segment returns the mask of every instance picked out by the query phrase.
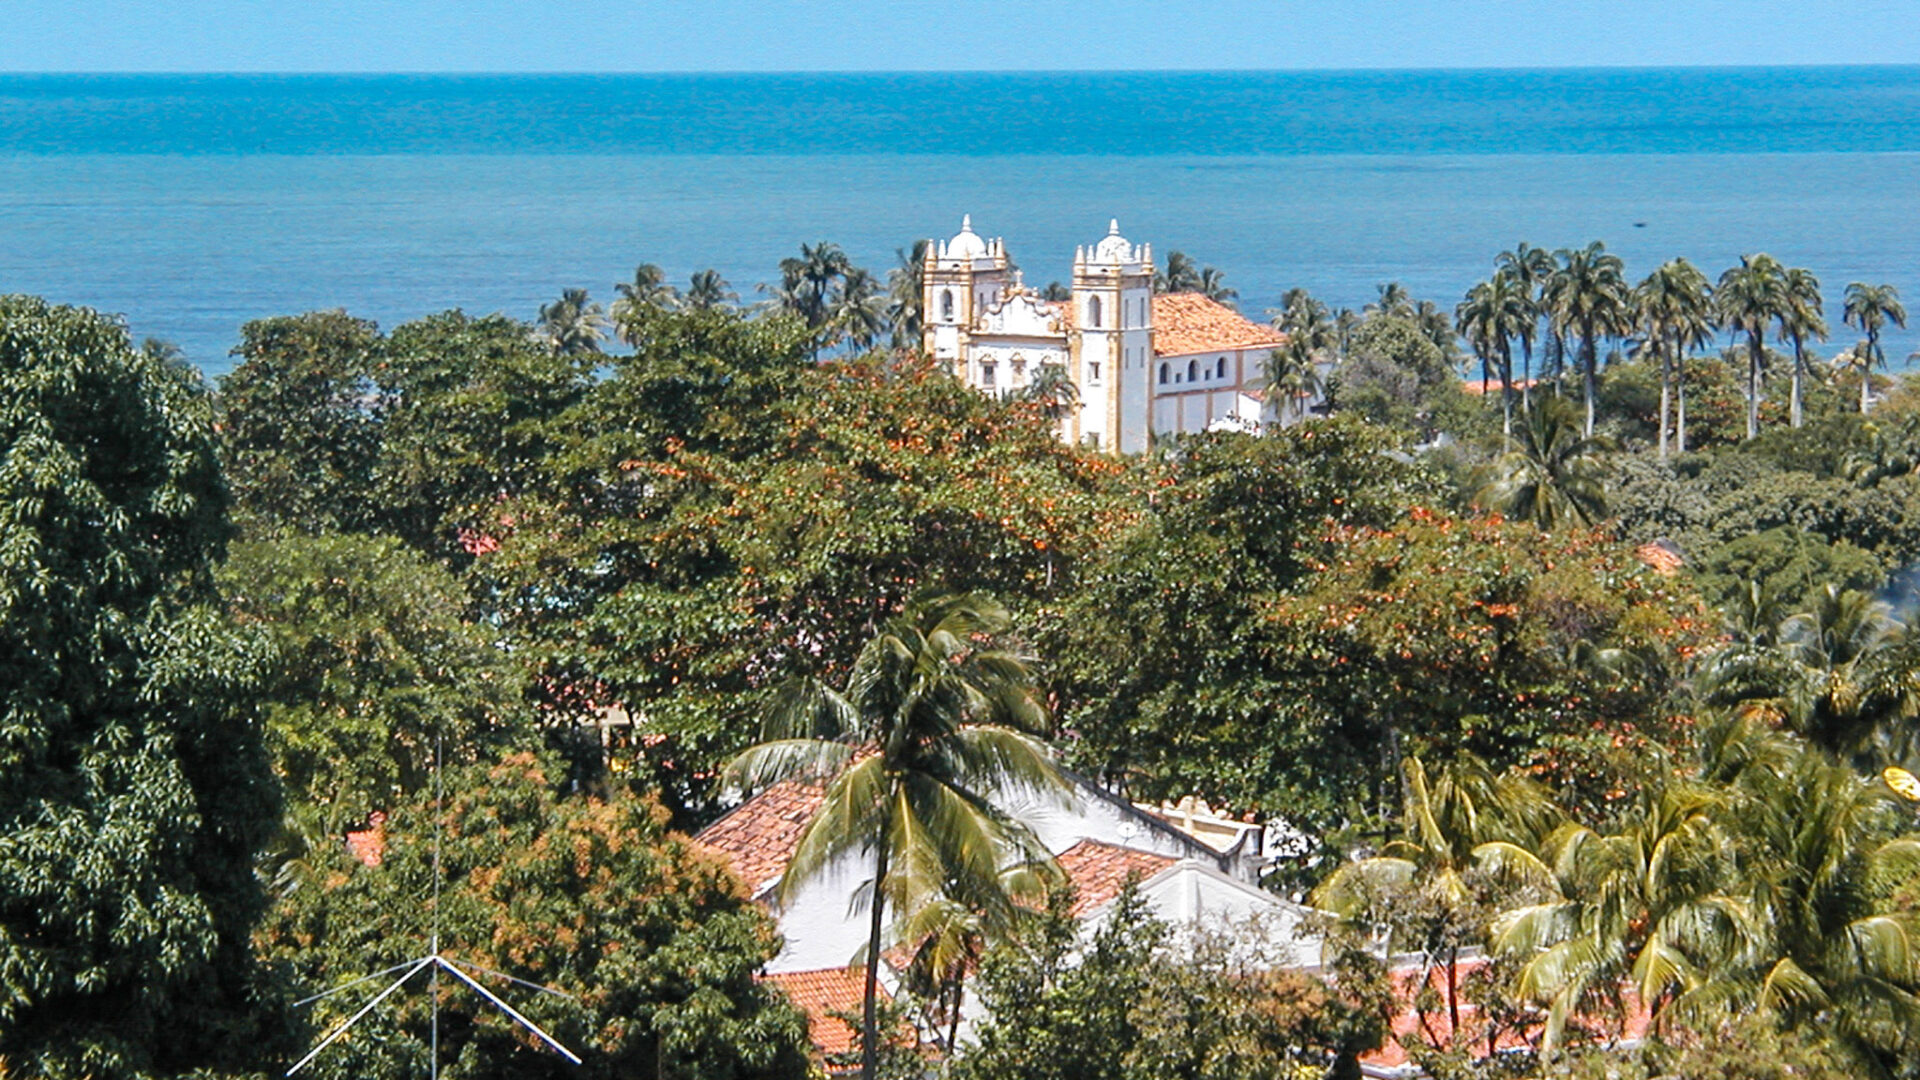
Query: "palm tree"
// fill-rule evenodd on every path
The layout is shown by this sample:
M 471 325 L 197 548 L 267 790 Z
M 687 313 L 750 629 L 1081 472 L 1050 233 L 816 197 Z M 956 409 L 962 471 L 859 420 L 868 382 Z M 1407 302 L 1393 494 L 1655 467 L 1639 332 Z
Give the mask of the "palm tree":
M 1164 270 L 1156 274 L 1153 290 L 1160 293 L 1178 293 L 1199 291 L 1201 280 L 1201 269 L 1184 252 L 1170 251 Z
M 1270 401 L 1292 403 L 1297 410 L 1303 410 L 1305 402 L 1325 391 L 1320 375 L 1321 365 L 1330 362 L 1340 349 L 1342 331 L 1330 316 L 1327 306 L 1299 287 L 1284 293 L 1282 309 L 1273 312 L 1273 325 L 1288 338 L 1281 348 L 1270 353 L 1265 363 L 1266 395 Z M 1284 420 L 1284 410 L 1278 414 Z
M 1743 257 L 1738 267 L 1731 268 L 1722 275 L 1714 295 L 1717 316 L 1722 326 L 1746 336 L 1748 349 L 1747 410 L 1746 438 L 1753 439 L 1758 433 L 1760 382 L 1765 365 L 1765 339 L 1769 328 L 1776 321 L 1784 321 L 1788 307 L 1784 268 L 1771 256 L 1762 253 Z
M 908 607 L 862 649 L 841 692 L 814 678 L 792 682 L 767 720 L 766 741 L 742 753 L 727 767 L 727 780 L 736 787 L 756 788 L 802 774 L 826 782 L 824 800 L 803 829 L 777 890 L 783 903 L 849 855 L 870 857 L 874 872 L 862 896 L 870 915 L 863 1021 L 863 1079 L 874 1080 L 878 1062 L 877 984 L 888 903 L 906 920 L 941 897 L 968 901 L 1000 892 L 1008 867 L 1045 865 L 1051 858 L 1029 830 L 996 807 L 991 797 L 1015 792 L 1055 793 L 1066 786 L 1041 738 L 1047 716 L 1020 658 L 979 644 L 1010 627 L 1006 610 L 992 599 L 975 594 L 937 599 Z
M 1597 394 L 1598 343 L 1601 337 L 1625 332 L 1630 325 L 1629 290 L 1624 277 L 1624 265 L 1619 257 L 1606 252 L 1603 244 L 1596 241 L 1583 249 L 1558 251 L 1558 265 L 1545 284 L 1544 301 L 1554 323 L 1561 331 L 1577 333 L 1581 343 L 1580 362 L 1583 377 L 1586 414 L 1584 432 L 1589 438 L 1593 435 Z
M 779 265 L 782 280 L 778 286 L 762 286 L 771 296 L 776 307 L 800 315 L 808 327 L 818 329 L 827 324 L 833 315 L 835 287 L 851 267 L 850 260 L 838 246 L 828 241 L 812 245 L 802 245 L 800 256 L 783 259 Z
M 859 348 L 870 348 L 889 327 L 888 298 L 875 278 L 863 268 L 848 266 L 841 273 L 840 281 L 832 293 L 831 308 L 831 322 Z
M 1817 751 L 1803 750 L 1776 764 L 1745 769 L 1739 778 L 1744 797 L 1735 811 L 1755 925 L 1763 930 L 1758 946 L 1729 966 L 1721 993 L 1735 1008 L 1755 1005 L 1785 1026 L 1820 1030 L 1855 1058 L 1863 1073 L 1885 1075 L 1887 1063 L 1910 1054 L 1920 1020 L 1920 916 L 1905 905 L 1887 903 L 1895 883 L 1909 881 L 1920 864 L 1920 839 L 1904 834 L 1912 817 L 1884 784 L 1868 780 Z
M 1514 396 L 1512 354 L 1512 340 L 1524 333 L 1532 319 L 1532 306 L 1519 282 L 1505 273 L 1496 272 L 1491 278 L 1472 287 L 1455 313 L 1460 330 L 1481 360 L 1483 389 L 1489 380 L 1488 365 L 1497 359 L 1502 386 L 1503 439 L 1510 446 L 1513 427 Z
M 1868 411 L 1870 400 L 1870 378 L 1872 367 L 1877 364 L 1884 367 L 1885 359 L 1879 344 L 1880 333 L 1889 321 L 1902 328 L 1906 327 L 1907 314 L 1895 288 L 1890 284 L 1870 285 L 1859 281 L 1848 285 L 1845 293 L 1844 316 L 1846 323 L 1866 334 L 1865 349 L 1859 351 L 1858 359 L 1861 370 L 1861 411 L 1863 415 Z
M 892 344 L 897 349 L 920 349 L 923 345 L 924 310 L 924 273 L 929 242 L 924 239 L 915 242 L 911 249 L 896 249 L 897 266 L 888 272 L 888 316 L 892 329 Z
M 565 289 L 560 299 L 540 307 L 538 333 L 558 355 L 574 355 L 600 352 L 600 343 L 605 337 L 606 318 L 600 305 L 590 300 L 586 289 Z
M 1305 403 L 1325 390 L 1319 368 L 1320 354 L 1312 348 L 1312 338 L 1289 336 L 1283 345 L 1269 352 L 1263 363 L 1264 393 L 1268 401 L 1275 402 L 1277 420 L 1284 423 L 1288 408 L 1292 409 L 1296 418 L 1304 415 Z
M 1460 351 L 1456 327 L 1450 315 L 1433 301 L 1421 299 L 1414 309 L 1411 318 L 1419 329 L 1439 350 L 1444 361 L 1451 366 L 1457 360 Z
M 1549 251 L 1521 242 L 1511 251 L 1500 253 L 1496 259 L 1496 271 L 1510 277 L 1520 288 L 1528 309 L 1528 317 L 1520 337 L 1523 355 L 1522 392 L 1522 408 L 1531 411 L 1531 398 L 1533 347 L 1538 331 L 1539 319 L 1544 312 L 1542 292 L 1554 269 L 1554 259 Z
M 1712 311 L 1711 288 L 1705 275 L 1684 258 L 1673 259 L 1659 267 L 1637 286 L 1632 296 L 1635 322 L 1661 361 L 1661 396 L 1659 420 L 1658 456 L 1663 460 L 1667 457 L 1670 407 L 1677 387 L 1677 423 L 1673 429 L 1678 453 L 1686 452 L 1686 393 L 1683 364 L 1690 350 L 1706 345 L 1712 338 Z
M 1027 385 L 1020 391 L 1022 399 L 1037 404 L 1043 414 L 1056 423 L 1060 422 L 1079 401 L 1078 391 L 1064 365 L 1057 363 L 1042 363 L 1035 370 Z
M 1478 883 L 1470 876 L 1476 868 L 1491 867 L 1510 877 L 1545 878 L 1549 873 L 1532 852 L 1558 824 L 1559 814 L 1540 787 L 1515 772 L 1496 776 L 1479 760 L 1467 757 L 1444 768 L 1431 782 L 1420 759 L 1408 757 L 1402 768 L 1403 803 L 1400 838 L 1387 843 L 1377 855 L 1343 864 L 1313 892 L 1313 905 L 1363 927 L 1400 924 L 1394 929 L 1411 932 L 1413 940 L 1389 941 L 1388 951 L 1417 947 L 1446 968 L 1448 1005 L 1454 1038 L 1461 1038 L 1458 986 L 1460 948 L 1483 940 L 1485 928 Z
M 1785 309 L 1780 320 L 1780 338 L 1793 346 L 1793 359 L 1790 402 L 1790 427 L 1803 427 L 1802 378 L 1808 367 L 1805 346 L 1807 340 L 1826 341 L 1829 329 L 1822 311 L 1822 298 L 1817 277 L 1805 268 L 1787 268 L 1784 278 Z
M 1623 989 L 1631 987 L 1657 1023 L 1668 1006 L 1690 1006 L 1710 964 L 1751 936 L 1751 920 L 1738 900 L 1721 892 L 1732 857 L 1721 821 L 1721 795 L 1703 786 L 1674 780 L 1645 786 L 1613 831 L 1605 833 L 1569 822 L 1547 839 L 1540 860 L 1551 867 L 1556 895 L 1544 902 L 1517 907 L 1494 920 L 1492 940 L 1497 950 L 1523 960 L 1514 988 L 1524 997 L 1544 1001 L 1549 1008 L 1541 1050 L 1557 1049 L 1571 1017 L 1595 1014 L 1602 1006 L 1624 1015 Z
M 1205 266 L 1201 271 L 1192 291 L 1199 293 L 1214 301 L 1230 307 L 1238 297 L 1237 291 L 1225 285 L 1223 272 L 1211 266 Z
M 1368 317 L 1384 316 L 1413 317 L 1414 309 L 1410 294 L 1403 284 L 1398 281 L 1392 281 L 1377 285 L 1377 299 L 1364 307 L 1363 312 Z
M 1573 407 L 1562 399 L 1550 399 L 1527 416 L 1519 428 L 1518 446 L 1501 460 L 1501 476 L 1478 494 L 1478 502 L 1511 518 L 1530 521 L 1546 532 L 1570 523 L 1590 528 L 1606 516 L 1605 472 L 1599 454 L 1612 446 L 1605 438 L 1582 436 Z
M 739 298 L 737 293 L 730 291 L 729 283 L 717 270 L 709 268 L 695 273 L 691 277 L 688 288 L 681 301 L 683 306 L 692 310 L 716 310 L 737 302 Z
M 629 312 L 641 306 L 673 307 L 679 298 L 677 292 L 666 280 L 664 271 L 656 264 L 642 263 L 637 266 L 631 282 L 619 283 L 615 286 L 618 297 L 612 308 L 612 316 L 618 321 Z

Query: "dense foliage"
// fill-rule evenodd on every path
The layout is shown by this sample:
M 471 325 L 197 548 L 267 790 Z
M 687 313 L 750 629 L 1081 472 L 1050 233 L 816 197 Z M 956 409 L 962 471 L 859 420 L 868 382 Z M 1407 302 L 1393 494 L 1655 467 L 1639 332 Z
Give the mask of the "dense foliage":
M 0 1061 L 24 1074 L 60 1078 L 169 1076 L 197 1068 L 245 1064 L 270 1009 L 257 993 L 247 936 L 264 903 L 251 861 L 272 834 L 278 804 L 253 706 L 269 653 L 263 640 L 239 631 L 221 614 L 211 573 L 227 535 L 225 490 L 215 457 L 209 404 L 189 371 L 130 347 L 123 327 L 99 314 L 21 297 L 0 297 L 0 719 Z

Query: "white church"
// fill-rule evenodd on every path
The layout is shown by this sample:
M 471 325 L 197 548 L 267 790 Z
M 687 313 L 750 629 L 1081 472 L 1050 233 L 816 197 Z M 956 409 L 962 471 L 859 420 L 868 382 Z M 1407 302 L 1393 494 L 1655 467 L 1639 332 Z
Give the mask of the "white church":
M 1066 441 L 1124 453 L 1144 452 L 1153 437 L 1227 427 L 1252 431 L 1287 414 L 1264 400 L 1264 360 L 1285 338 L 1279 333 L 1199 293 L 1154 294 L 1155 267 L 1151 244 L 1133 244 L 1120 234 L 1117 219 L 1100 242 L 1075 249 L 1069 300 L 1050 302 L 1026 287 L 1010 263 L 1003 239 L 979 237 L 966 217 L 959 233 L 947 241 L 930 240 L 923 278 L 924 348 L 970 385 L 990 393 L 1016 392 L 1026 387 L 1043 365 L 1060 365 L 1079 392 L 1079 405 L 1063 419 L 1060 435 Z

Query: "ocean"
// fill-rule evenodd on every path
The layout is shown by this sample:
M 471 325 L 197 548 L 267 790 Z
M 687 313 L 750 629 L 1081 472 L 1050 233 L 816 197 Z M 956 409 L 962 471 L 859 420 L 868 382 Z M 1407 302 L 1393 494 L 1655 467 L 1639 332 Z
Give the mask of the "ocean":
M 1678 254 L 1713 274 L 1759 250 L 1815 271 L 1825 287 L 1836 348 L 1855 339 L 1840 320 L 1840 293 L 1849 281 L 1893 282 L 1916 312 L 1913 328 L 1884 339 L 1895 365 L 1920 345 L 1920 66 L 1855 68 L 1491 71 L 615 76 L 0 76 L 0 292 L 28 292 L 124 314 L 135 336 L 171 340 L 211 376 L 225 372 L 244 320 L 317 308 L 343 308 L 387 326 L 449 307 L 530 317 L 565 287 L 586 287 L 604 303 L 640 261 L 662 264 L 675 280 L 716 267 L 748 301 L 802 242 L 833 241 L 878 273 L 917 238 L 952 235 L 965 213 L 983 235 L 1002 235 L 1030 285 L 1067 278 L 1074 245 L 1096 242 L 1116 217 L 1127 236 L 1220 268 L 1254 317 L 1298 285 L 1336 306 L 1361 306 L 1389 279 L 1449 307 L 1517 241 L 1553 248 L 1603 240 L 1637 277 Z

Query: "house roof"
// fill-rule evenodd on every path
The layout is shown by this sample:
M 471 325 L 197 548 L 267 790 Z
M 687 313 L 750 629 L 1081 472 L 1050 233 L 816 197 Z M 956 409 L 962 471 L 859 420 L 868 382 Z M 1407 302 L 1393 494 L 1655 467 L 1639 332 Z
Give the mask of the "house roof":
M 1194 293 L 1155 294 L 1152 301 L 1155 353 L 1159 356 L 1174 356 L 1255 348 L 1273 348 L 1285 343 L 1285 336 L 1271 327 L 1254 322 L 1237 312 L 1203 295 Z
M 1076 917 L 1111 900 L 1120 894 L 1130 878 L 1144 881 L 1173 865 L 1177 860 L 1165 855 L 1112 845 L 1093 840 L 1083 840 L 1058 855 L 1056 861 L 1075 886 L 1076 895 L 1072 913 Z
M 864 1006 L 864 976 L 854 968 L 834 968 L 762 975 L 764 980 L 779 987 L 807 1016 L 810 1041 L 825 1057 L 850 1054 L 855 1048 L 855 1029 L 831 1013 L 856 1013 Z M 888 996 L 883 986 L 877 989 L 881 1000 L 886 1000 Z
M 782 874 L 795 851 L 804 828 L 825 797 L 823 784 L 791 777 L 773 784 L 750 798 L 699 833 L 695 840 L 725 857 L 750 891 L 757 897 Z

